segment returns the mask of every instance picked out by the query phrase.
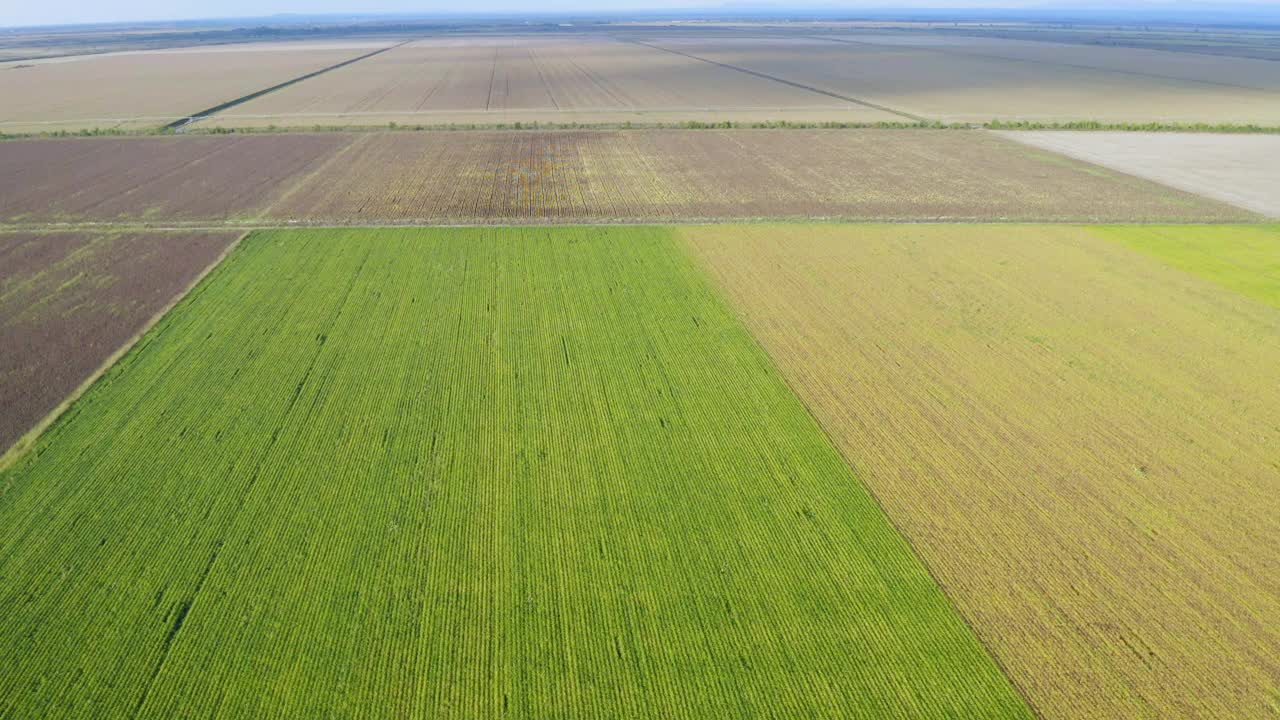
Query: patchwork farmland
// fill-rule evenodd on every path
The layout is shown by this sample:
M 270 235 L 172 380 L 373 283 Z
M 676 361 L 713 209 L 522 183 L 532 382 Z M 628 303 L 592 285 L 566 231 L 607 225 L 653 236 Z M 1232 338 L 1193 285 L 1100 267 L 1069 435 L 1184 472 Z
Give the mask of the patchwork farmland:
M 713 130 L 331 133 L 163 138 L 112 138 L 69 141 L 25 140 L 0 143 L 0 220 L 21 224 L 94 222 L 375 224 L 410 223 L 677 222 L 767 218 L 1212 222 L 1252 220 L 1250 211 L 979 132 L 864 129 L 860 130 L 717 131 Z
M 381 43 L 371 48 L 366 43 L 328 45 L 284 44 L 238 45 L 220 49 L 178 50 L 77 57 L 0 64 L 0 97 L 7 98 L 0 112 L 0 132 L 40 132 L 94 128 L 135 129 L 160 126 L 265 88 L 368 54 L 391 43 Z
M 0 456 L 55 409 L 157 314 L 184 291 L 239 235 L 223 231 L 171 235 L 158 233 L 0 233 L 0 348 L 0 408 Z
M 0 133 L 156 128 L 211 109 L 202 125 L 222 128 L 409 125 L 525 123 L 837 122 L 841 123 L 1038 121 L 1045 122 L 1280 124 L 1280 84 L 1270 59 L 1149 49 L 834 27 L 711 28 L 618 26 L 549 32 L 397 33 L 325 41 L 257 42 L 0 62 Z
M 977 20 L 743 20 L 349 17 L 0 29 L 0 327 L 0 718 L 1142 718 L 1277 718 L 1280 705 L 1280 252 L 1276 32 L 1267 26 L 1000 21 L 999 8 Z
M 1146 241 L 1144 228 L 1009 227 L 943 226 L 716 227 L 681 231 L 788 380 L 978 632 L 1042 715 L 1053 717 L 1266 716 L 1280 672 L 1280 591 L 1274 565 L 1280 545 L 1280 465 L 1280 387 L 1273 381 L 1280 356 L 1280 311 L 1236 291 L 1137 254 L 1122 243 Z M 1239 259 L 1259 270 L 1280 260 L 1280 233 L 1270 230 L 1265 253 Z M 1183 233 L 1226 244 L 1244 230 L 1195 228 Z
M 279 231 L 254 235 L 84 398 L 82 410 L 44 436 L 33 457 L 0 477 L 1 642 L 24 659 L 23 670 L 0 678 L 4 712 L 127 712 L 160 718 L 187 711 L 243 716 L 383 711 L 404 717 L 793 715 L 824 714 L 855 705 L 868 713 L 1028 717 L 1021 700 L 756 346 L 663 229 L 545 230 Z M 127 633 L 102 635 L 97 618 L 105 616 Z M 549 395 L 546 387 L 578 388 L 577 393 Z
M 214 123 L 225 126 L 300 125 L 312 124 L 461 123 L 517 121 L 639 122 L 694 118 L 712 120 L 724 113 L 737 117 L 770 117 L 780 108 L 788 115 L 810 120 L 890 122 L 904 119 L 891 112 L 723 68 L 620 39 L 571 37 L 553 38 L 489 38 L 425 40 L 414 42 L 339 72 L 259 98 L 216 117 Z

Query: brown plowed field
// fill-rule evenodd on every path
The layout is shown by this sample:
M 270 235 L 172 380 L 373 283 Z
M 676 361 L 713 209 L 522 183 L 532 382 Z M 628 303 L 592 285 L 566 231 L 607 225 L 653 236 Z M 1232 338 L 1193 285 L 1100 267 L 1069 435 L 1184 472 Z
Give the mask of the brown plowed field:
M 276 219 L 354 223 L 394 221 L 440 222 L 655 221 L 768 218 L 830 218 L 916 220 L 1125 220 L 1210 221 L 1252 218 L 1247 211 L 975 131 L 876 130 L 808 131 L 729 130 L 647 131 L 396 133 L 363 135 L 336 161 L 328 164 L 266 213 Z
M 0 219 L 11 222 L 143 219 L 227 219 L 254 213 L 274 200 L 289 184 L 351 141 L 348 135 L 320 134 L 277 136 L 129 138 L 12 141 L 0 143 Z
M 1081 227 L 901 226 L 716 226 L 680 231 L 764 347 L 1038 712 L 1048 718 L 1269 717 L 1276 707 L 1280 660 L 1280 390 L 1280 311 L 1212 282 L 1171 268 Z
M 0 455 L 55 408 L 217 258 L 238 237 L 235 231 L 185 234 L 148 233 L 126 234 L 0 234 L 0 367 Z

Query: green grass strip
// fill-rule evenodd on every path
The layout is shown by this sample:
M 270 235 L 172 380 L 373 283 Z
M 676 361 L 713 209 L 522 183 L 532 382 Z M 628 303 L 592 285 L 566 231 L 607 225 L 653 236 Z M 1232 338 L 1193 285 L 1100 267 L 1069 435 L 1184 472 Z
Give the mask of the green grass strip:
M 72 408 L 0 482 L 0 646 L 10 660 L 0 678 L 0 716 L 519 718 L 1029 717 L 1023 702 L 764 355 L 664 228 L 272 230 L 253 235 Z
M 1280 226 L 1192 226 L 1115 226 L 1097 227 L 1093 230 L 1140 252 L 1181 270 L 1203 277 L 1261 302 L 1280 308 Z

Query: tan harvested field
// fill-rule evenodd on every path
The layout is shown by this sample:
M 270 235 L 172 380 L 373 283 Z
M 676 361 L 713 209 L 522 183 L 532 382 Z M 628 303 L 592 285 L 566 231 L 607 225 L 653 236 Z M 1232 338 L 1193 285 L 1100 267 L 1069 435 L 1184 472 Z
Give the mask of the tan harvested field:
M 234 232 L 166 233 L 125 233 L 103 232 L 94 234 L 60 233 L 0 233 L 0 349 L 0 455 L 55 408 L 217 259 L 239 235 Z
M 1126 47 L 1112 47 L 1026 40 L 902 33 L 862 33 L 833 33 L 832 39 L 856 43 L 927 49 L 944 56 L 974 57 L 1044 66 L 1050 69 L 1072 67 L 1214 85 L 1280 92 L 1280 76 L 1273 61 Z
M 97 221 L 163 219 L 227 220 L 255 214 L 279 197 L 288 187 L 349 143 L 351 137 L 334 134 L 302 134 L 283 136 L 217 136 L 28 140 L 0 142 L 0 222 Z
M 425 124 L 522 122 L 677 122 L 683 120 L 756 120 L 789 119 L 816 121 L 873 122 L 903 120 L 899 116 L 818 93 L 608 37 L 511 37 L 421 40 L 232 108 L 208 122 L 224 126 L 411 123 Z
M 644 131 L 388 133 L 359 136 L 349 148 L 274 205 L 264 218 L 342 223 L 405 222 L 499 222 L 656 221 L 769 218 L 1128 220 L 1214 221 L 1251 218 L 1242 210 L 1021 145 L 982 132 L 905 130 L 756 131 Z
M 1210 58 L 1202 68 L 1192 71 L 1183 57 L 1143 50 L 1109 49 L 1103 63 L 1078 59 L 1091 51 L 1089 47 L 1031 51 L 1023 49 L 1005 50 L 1001 40 L 985 40 L 978 51 L 942 51 L 936 46 L 855 41 L 842 43 L 838 38 L 764 37 L 677 37 L 652 38 L 652 44 L 704 59 L 746 69 L 932 119 L 954 122 L 985 122 L 993 119 L 1051 121 L 1095 120 L 1105 122 L 1253 123 L 1280 126 L 1280 96 L 1273 62 L 1239 58 Z M 1026 56 L 1022 62 L 999 55 Z
M 1177 270 L 1084 227 L 900 226 L 724 226 L 683 229 L 690 251 L 702 262 L 788 379 L 1036 710 L 1045 718 L 1269 717 L 1276 711 L 1280 660 L 1280 410 L 1280 311 L 1201 277 Z
M 924 32 L 778 28 L 677 29 L 620 27 L 611 31 L 445 36 L 421 39 L 229 108 L 204 123 L 224 127 L 409 124 L 580 123 L 586 124 L 773 121 L 870 123 L 924 119 L 960 122 L 1002 120 L 1280 124 L 1280 76 L 1267 60 L 1128 48 L 941 35 Z M 100 127 L 138 129 L 162 124 L 393 44 L 393 40 L 354 39 L 307 42 L 252 43 L 170 50 L 130 52 L 0 64 L 0 94 L 10 100 L 0 111 L 0 131 L 28 132 Z
M 300 44 L 268 43 L 182 50 L 128 53 L 0 64 L 0 133 L 37 132 L 86 128 L 117 128 L 132 129 L 161 126 L 191 114 L 370 52 L 367 43 L 341 44 Z
M 1272 217 L 1280 217 L 1280 136 L 1190 133 L 1083 132 L 1036 131 L 1001 133 L 1008 138 L 1227 202 Z

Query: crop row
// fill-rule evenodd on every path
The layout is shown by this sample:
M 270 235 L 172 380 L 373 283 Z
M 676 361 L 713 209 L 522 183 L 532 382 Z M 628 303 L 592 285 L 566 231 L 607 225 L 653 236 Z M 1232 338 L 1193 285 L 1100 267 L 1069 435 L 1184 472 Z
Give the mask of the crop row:
M 1274 712 L 1280 667 L 1280 494 L 1280 384 L 1280 319 L 1268 275 L 1280 254 L 1273 229 L 1220 227 L 1185 228 L 1033 226 L 829 226 L 696 227 L 681 231 L 799 396 L 835 442 L 1038 713 L 1047 718 L 1186 717 L 1267 717 Z M 1158 262 L 1107 238 L 1141 248 Z
M 23 661 L 0 676 L 0 715 L 513 717 L 1026 716 L 1025 707 L 911 551 L 756 346 L 664 229 L 283 231 L 254 234 L 0 480 L 0 648 Z

